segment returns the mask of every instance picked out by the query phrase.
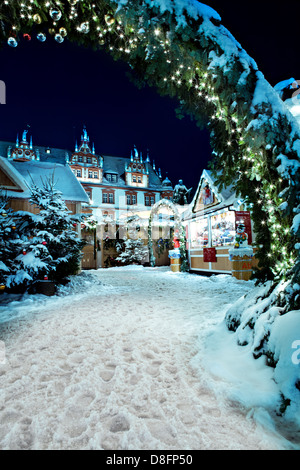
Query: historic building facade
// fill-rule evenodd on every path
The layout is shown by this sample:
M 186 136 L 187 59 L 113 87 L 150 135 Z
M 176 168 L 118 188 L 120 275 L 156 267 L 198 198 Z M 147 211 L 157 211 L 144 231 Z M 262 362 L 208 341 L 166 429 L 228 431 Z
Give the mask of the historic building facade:
M 75 149 L 67 162 L 77 178 L 84 188 L 90 199 L 90 204 L 86 209 L 100 222 L 107 216 L 117 223 L 121 223 L 127 213 L 134 213 L 143 218 L 148 216 L 153 205 L 161 199 L 172 199 L 173 195 L 172 184 L 168 178 L 162 179 L 161 170 L 156 170 L 154 161 L 151 165 L 148 153 L 145 160 L 135 147 L 131 153 L 130 157 L 123 157 L 107 156 L 96 154 L 94 144 L 91 144 L 86 129 L 83 129 L 80 145 L 75 144 Z
M 126 226 L 127 222 L 133 215 L 141 226 L 147 227 L 152 206 L 162 199 L 173 199 L 173 188 L 171 182 L 166 176 L 163 180 L 160 169 L 156 170 L 155 162 L 150 162 L 149 152 L 145 159 L 135 146 L 128 157 L 109 156 L 96 153 L 94 144 L 91 143 L 87 131 L 84 127 L 79 146 L 76 141 L 74 151 L 33 145 L 32 136 L 28 137 L 26 129 L 22 134 L 21 140 L 17 135 L 16 143 L 0 141 L 0 155 L 2 162 L 2 187 L 9 169 L 16 182 L 20 172 L 27 181 L 32 175 L 34 180 L 53 173 L 73 211 L 79 210 L 86 215 L 87 219 L 95 221 L 96 229 L 92 234 L 83 230 L 82 235 L 89 239 L 90 249 L 86 247 L 83 267 L 97 268 L 105 263 L 105 251 L 102 240 L 122 238 L 121 228 Z M 29 181 L 26 190 L 24 186 L 22 206 L 15 206 L 29 211 L 25 204 Z M 17 190 L 14 195 L 18 198 Z

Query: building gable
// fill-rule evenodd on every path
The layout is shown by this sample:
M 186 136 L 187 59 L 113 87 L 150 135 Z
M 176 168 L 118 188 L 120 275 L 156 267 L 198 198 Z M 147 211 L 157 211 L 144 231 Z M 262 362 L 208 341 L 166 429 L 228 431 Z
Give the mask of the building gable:
M 195 213 L 202 211 L 209 207 L 213 206 L 220 203 L 222 199 L 215 189 L 211 183 L 210 179 L 206 177 L 208 175 L 203 174 L 198 187 L 194 201 L 192 211 Z
M 17 192 L 24 192 L 27 188 L 24 182 L 22 177 L 6 159 L 0 157 L 0 186 L 3 190 Z

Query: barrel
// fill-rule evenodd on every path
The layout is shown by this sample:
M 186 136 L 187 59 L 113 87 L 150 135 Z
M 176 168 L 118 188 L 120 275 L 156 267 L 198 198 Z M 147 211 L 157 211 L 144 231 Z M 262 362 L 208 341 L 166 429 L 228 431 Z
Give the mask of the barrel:
M 171 267 L 171 271 L 174 272 L 180 272 L 181 263 L 181 259 L 179 258 L 170 258 Z
M 232 259 L 232 276 L 239 280 L 242 280 L 249 281 L 252 275 L 252 257 L 250 257 L 246 255 L 242 256 L 244 257 L 238 256 L 233 256 Z

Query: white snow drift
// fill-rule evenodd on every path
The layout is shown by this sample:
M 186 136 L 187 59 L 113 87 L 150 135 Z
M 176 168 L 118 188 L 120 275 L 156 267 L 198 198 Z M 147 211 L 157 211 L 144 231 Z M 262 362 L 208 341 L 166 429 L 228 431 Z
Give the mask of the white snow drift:
M 1 307 L 2 330 L 1 337 L 5 344 L 6 363 L 0 365 L 0 449 L 7 449 L 243 449 L 292 449 L 297 447 L 297 433 L 282 420 L 273 416 L 272 411 L 280 399 L 279 389 L 273 379 L 273 369 L 266 367 L 262 358 L 255 362 L 247 348 L 237 346 L 233 334 L 228 332 L 224 324 L 224 312 L 240 297 L 253 289 L 253 284 L 235 280 L 225 275 L 208 278 L 195 275 L 170 272 L 169 268 L 153 268 L 131 267 L 94 270 L 73 278 L 72 283 L 60 290 L 60 295 L 50 298 L 29 296 Z M 281 326 L 273 330 L 275 342 Z

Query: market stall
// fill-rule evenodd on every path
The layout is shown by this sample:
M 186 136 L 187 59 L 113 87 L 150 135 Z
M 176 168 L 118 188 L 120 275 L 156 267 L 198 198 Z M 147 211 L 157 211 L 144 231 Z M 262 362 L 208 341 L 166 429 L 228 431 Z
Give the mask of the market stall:
M 247 238 L 247 245 L 251 246 L 253 241 L 253 235 L 250 211 L 247 211 L 242 201 L 238 199 L 232 188 L 226 188 L 222 191 L 218 190 L 215 185 L 211 173 L 205 169 L 202 174 L 198 188 L 193 200 L 189 208 L 184 214 L 184 220 L 187 227 L 188 239 L 188 250 L 190 269 L 191 271 L 209 273 L 224 273 L 233 274 L 233 262 L 232 258 L 229 254 L 230 249 L 234 248 L 236 241 L 236 229 L 238 224 L 242 222 L 244 225 Z M 249 274 L 249 265 L 254 266 L 255 262 L 254 255 L 248 260 L 247 268 Z M 247 266 L 244 262 L 243 266 Z

